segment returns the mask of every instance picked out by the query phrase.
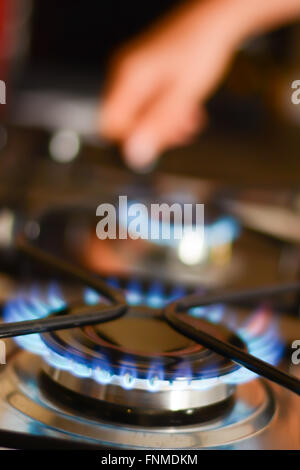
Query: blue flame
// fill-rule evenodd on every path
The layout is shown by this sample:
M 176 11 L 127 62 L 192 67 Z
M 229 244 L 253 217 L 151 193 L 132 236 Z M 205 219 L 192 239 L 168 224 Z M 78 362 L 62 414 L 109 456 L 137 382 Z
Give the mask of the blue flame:
M 52 282 L 49 287 L 48 292 L 48 302 L 50 309 L 55 311 L 60 310 L 66 306 L 66 302 L 64 301 L 63 296 L 57 283 L 53 282 Z
M 151 307 L 154 308 L 159 308 L 163 307 L 166 302 L 166 300 L 164 296 L 163 285 L 158 281 L 154 281 L 150 286 L 146 295 L 146 304 Z
M 88 366 L 74 361 L 72 370 L 73 374 L 79 377 L 83 378 L 87 378 L 92 377 L 92 375 L 93 371 L 91 367 Z
M 226 244 L 231 242 L 238 238 L 240 231 L 240 227 L 236 219 L 232 217 L 227 216 L 219 219 L 215 222 L 209 226 L 205 228 L 206 232 L 205 235 L 209 246 L 216 246 Z
M 50 365 L 62 370 L 71 370 L 72 368 L 72 361 L 67 358 L 60 355 L 49 349 L 48 348 L 46 356 L 45 357 L 46 362 Z
M 94 290 L 90 288 L 86 288 L 84 292 L 84 300 L 86 304 L 91 305 L 95 305 L 99 303 L 100 301 L 100 295 Z
M 137 373 L 136 368 L 123 366 L 120 371 L 120 380 L 122 387 L 128 390 L 134 388 L 137 378 Z
M 273 321 L 266 330 L 262 331 L 261 334 L 253 334 L 249 328 L 249 322 L 237 329 L 237 333 L 243 340 L 246 343 L 249 353 L 258 358 L 272 365 L 276 365 L 282 357 L 284 346 L 280 339 L 278 328 L 276 321 Z M 257 377 L 257 374 L 242 367 L 223 379 L 228 383 L 242 383 L 247 382 Z M 263 315 L 263 310 L 260 315 Z
M 187 362 L 182 362 L 178 367 L 175 373 L 174 374 L 174 380 L 183 380 L 188 382 L 188 384 L 190 384 L 193 378 L 193 376 L 190 364 Z
M 145 239 L 151 239 L 152 243 L 164 246 L 176 246 L 178 243 L 174 235 L 177 229 L 174 223 L 170 227 L 170 223 L 154 219 L 148 214 L 144 213 L 140 213 L 138 219 L 142 221 L 139 225 L 139 235 Z M 212 223 L 206 224 L 204 228 L 206 244 L 209 247 L 221 245 L 233 242 L 239 236 L 241 229 L 237 220 L 231 216 L 224 216 Z M 119 213 L 119 224 L 124 228 L 128 230 L 130 223 L 131 217 L 128 217 L 125 206 L 124 208 L 125 212 Z M 170 236 L 167 240 L 161 236 L 164 231 L 170 231 Z M 151 238 L 151 227 L 153 232 L 159 234 L 159 238 Z M 186 229 L 195 230 L 195 224 L 191 223 Z M 128 201 L 128 208 L 137 203 L 136 201 Z M 133 231 L 132 234 L 136 235 Z
M 179 285 L 174 287 L 173 288 L 169 297 L 168 301 L 171 302 L 176 301 L 181 298 L 186 294 L 186 289 L 182 286 Z
M 125 293 L 127 302 L 132 306 L 139 305 L 144 302 L 143 301 L 143 291 L 141 283 L 137 280 L 130 280 Z
M 68 371 L 76 376 L 84 378 L 91 378 L 100 384 L 117 383 L 125 389 L 132 389 L 140 382 L 146 383 L 147 389 L 152 392 L 158 391 L 166 383 L 175 387 L 179 384 L 195 387 L 200 390 L 208 388 L 218 381 L 234 384 L 246 382 L 255 378 L 256 374 L 242 367 L 228 375 L 211 379 L 203 378 L 203 373 L 199 376 L 193 374 L 189 363 L 181 363 L 171 381 L 165 377 L 163 366 L 158 362 L 154 360 L 149 369 L 146 379 L 137 376 L 137 370 L 133 363 L 124 359 L 125 364 L 131 364 L 122 368 L 116 376 L 108 359 L 93 364 L 83 361 L 75 361 L 72 357 L 63 356 L 52 350 L 46 345 L 39 334 L 16 337 L 15 341 L 19 346 L 36 354 L 42 355 L 47 363 L 59 369 Z M 256 312 L 244 323 L 238 324 L 237 316 L 232 312 L 227 312 L 223 305 L 191 308 L 189 314 L 197 318 L 203 318 L 213 323 L 217 323 L 228 327 L 242 338 L 251 354 L 273 365 L 279 362 L 282 355 L 283 349 L 276 322 L 273 316 L 269 322 L 265 322 L 269 312 L 262 311 Z M 7 303 L 4 309 L 4 321 L 13 322 L 42 318 L 53 312 L 63 309 L 66 305 L 66 301 L 57 284 L 53 283 L 44 292 L 36 286 L 29 290 L 20 292 L 18 296 Z M 130 280 L 125 289 L 126 299 L 130 305 L 139 305 L 144 303 L 154 308 L 161 308 L 168 302 L 179 298 L 186 293 L 186 289 L 180 285 L 167 292 L 164 286 L 159 282 L 153 282 L 146 290 L 138 280 Z M 101 297 L 94 289 L 86 288 L 83 292 L 83 298 L 87 305 L 94 305 L 102 301 Z M 119 287 L 119 280 L 110 278 L 110 284 Z
M 110 365 L 108 361 L 104 361 L 100 364 L 102 366 L 98 365 L 94 368 L 94 379 L 99 383 L 103 385 L 108 384 L 112 381 L 113 375 Z
M 120 288 L 120 284 L 118 279 L 115 277 L 111 277 L 106 280 L 106 281 L 109 286 L 113 288 Z
M 147 377 L 147 386 L 149 391 L 154 392 L 159 390 L 160 388 L 160 383 L 164 381 L 164 372 L 163 367 L 160 363 L 156 363 L 154 361 L 152 365 L 149 369 Z

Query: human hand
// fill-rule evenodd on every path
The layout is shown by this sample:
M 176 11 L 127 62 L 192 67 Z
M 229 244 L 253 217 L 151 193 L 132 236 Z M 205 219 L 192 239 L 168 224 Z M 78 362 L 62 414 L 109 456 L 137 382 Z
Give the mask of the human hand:
M 285 9 L 287 18 L 300 9 L 298 0 L 264 0 L 263 5 L 260 0 L 252 0 L 248 2 L 244 0 L 198 0 L 185 3 L 155 25 L 149 30 L 119 51 L 112 62 L 108 75 L 102 103 L 100 131 L 103 136 L 119 144 L 129 166 L 141 171 L 151 165 L 161 153 L 168 148 L 188 142 L 205 124 L 205 101 L 217 86 L 222 78 L 239 43 L 250 33 L 263 30 L 264 26 L 278 23 Z

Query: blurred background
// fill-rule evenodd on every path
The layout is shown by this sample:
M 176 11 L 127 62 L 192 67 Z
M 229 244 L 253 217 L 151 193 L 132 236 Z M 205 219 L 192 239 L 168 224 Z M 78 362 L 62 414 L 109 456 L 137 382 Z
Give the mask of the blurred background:
M 209 126 L 191 145 L 166 152 L 152 173 L 139 176 L 127 169 L 117 149 L 102 141 L 96 134 L 95 117 L 100 101 L 102 84 L 108 62 L 116 49 L 177 3 L 171 0 L 144 2 L 89 2 L 65 0 L 0 0 L 0 78 L 7 82 L 7 105 L 1 107 L 0 146 L 0 260 L 2 301 L 14 290 L 15 284 L 30 271 L 13 248 L 16 234 L 23 229 L 29 238 L 45 248 L 84 266 L 109 276 L 149 277 L 184 286 L 237 287 L 264 284 L 298 278 L 300 268 L 300 131 L 300 106 L 291 105 L 291 83 L 300 76 L 300 24 L 294 24 L 250 41 L 242 46 L 225 81 L 208 104 Z M 178 244 L 127 240 L 101 241 L 96 238 L 96 207 L 102 202 L 115 202 L 124 193 L 130 201 L 205 203 L 206 244 L 200 251 L 197 242 L 184 239 Z M 298 315 L 298 298 L 284 299 L 284 310 Z M 39 269 L 39 277 L 47 275 Z

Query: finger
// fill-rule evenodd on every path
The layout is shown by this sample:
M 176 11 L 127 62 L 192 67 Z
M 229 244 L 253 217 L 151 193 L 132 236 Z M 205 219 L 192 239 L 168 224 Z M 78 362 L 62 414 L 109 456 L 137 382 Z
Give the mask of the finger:
M 149 67 L 146 58 L 138 61 L 132 61 L 127 64 L 117 67 L 108 80 L 110 82 L 104 95 L 102 106 L 100 113 L 100 132 L 102 136 L 110 139 L 119 141 L 127 137 L 139 115 L 146 106 L 148 101 L 158 92 L 159 84 L 158 76 L 153 73 L 154 67 Z
M 127 162 L 131 167 L 140 168 L 151 165 L 155 161 L 159 154 L 168 148 L 181 144 L 190 139 L 193 134 L 199 129 L 204 122 L 204 113 L 199 113 L 194 102 L 190 104 L 184 96 L 179 95 L 175 92 L 170 92 L 150 107 L 125 143 L 123 149 L 125 158 Z

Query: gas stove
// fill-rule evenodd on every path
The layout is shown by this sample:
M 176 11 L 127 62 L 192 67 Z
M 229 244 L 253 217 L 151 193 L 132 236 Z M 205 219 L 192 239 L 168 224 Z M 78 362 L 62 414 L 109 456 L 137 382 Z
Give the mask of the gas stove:
M 283 387 L 260 379 L 261 374 L 299 394 L 299 381 L 271 366 L 270 376 L 264 369 L 265 364 L 276 365 L 281 359 L 283 348 L 274 314 L 265 303 L 255 309 L 241 308 L 229 301 L 239 296 L 245 298 L 247 293 L 238 292 L 223 298 L 229 302 L 217 303 L 218 296 L 207 299 L 206 292 L 186 292 L 186 288 L 149 280 L 109 278 L 100 280 L 49 255 L 40 250 L 29 246 L 24 251 L 83 282 L 70 294 L 56 284 L 43 285 L 25 289 L 7 303 L 4 312 L 5 324 L 0 327 L 0 337 L 14 336 L 18 347 L 0 374 L 0 434 L 2 447 L 8 444 L 13 434 L 14 447 L 90 448 L 160 449 L 298 449 L 300 444 L 297 411 L 299 405 L 297 396 Z M 173 307 L 186 304 L 187 308 L 175 314 L 184 329 L 177 327 L 170 313 Z M 271 293 L 269 288 L 256 293 L 259 300 L 263 292 L 272 294 L 297 288 L 291 285 L 284 288 L 277 286 Z M 205 338 L 213 338 L 213 348 L 207 347 Z M 192 339 L 197 334 L 204 335 L 204 342 Z M 256 359 L 263 362 L 261 373 L 255 364 Z M 225 354 L 218 354 L 218 340 Z M 255 292 L 248 291 L 248 298 L 255 296 Z M 231 352 L 227 355 L 226 346 Z

